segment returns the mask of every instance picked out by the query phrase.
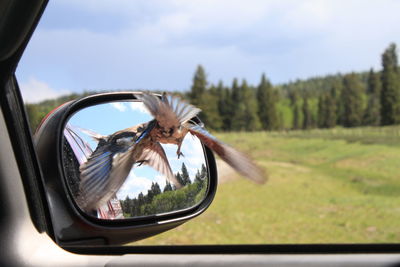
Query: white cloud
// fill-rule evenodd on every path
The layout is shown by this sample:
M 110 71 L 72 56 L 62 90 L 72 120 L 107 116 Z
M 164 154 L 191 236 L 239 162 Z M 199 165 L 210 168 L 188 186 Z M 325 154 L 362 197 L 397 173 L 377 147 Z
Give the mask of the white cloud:
M 131 102 L 129 105 L 132 110 L 134 111 L 138 111 L 145 114 L 149 114 L 148 110 L 147 110 L 142 102 Z
M 128 195 L 131 199 L 136 197 L 142 192 L 145 196 L 150 188 L 152 183 L 158 183 L 162 191 L 166 184 L 166 178 L 162 175 L 156 175 L 151 177 L 137 176 L 132 169 L 127 179 L 123 185 L 116 194 L 119 199 L 125 199 Z M 149 168 L 144 166 L 143 168 Z
M 155 176 L 155 180 L 154 182 L 159 184 L 161 190 L 163 190 L 166 184 L 167 179 L 166 178 L 165 176 L 161 175 L 157 175 Z
M 127 179 L 123 185 L 119 190 L 117 193 L 117 197 L 120 199 L 125 199 L 127 195 L 131 198 L 132 198 L 136 197 L 141 191 L 144 195 L 147 191 L 147 190 L 151 188 L 151 186 L 152 180 L 149 179 L 145 177 L 137 177 L 133 171 L 131 171 Z
M 34 77 L 30 77 L 27 82 L 23 82 L 19 84 L 23 98 L 26 103 L 35 103 L 48 99 L 56 98 L 60 96 L 65 95 L 71 93 L 67 90 L 56 90 L 50 87 L 46 82 L 40 81 Z
M 127 108 L 124 103 L 118 102 L 117 102 L 110 103 L 111 106 L 116 109 L 120 111 L 120 112 L 124 112 Z
M 281 19 L 283 27 L 287 27 L 293 31 L 316 30 L 320 30 L 325 28 L 331 21 L 334 17 L 333 16 L 334 9 L 332 6 L 332 2 L 316 0 L 311 0 L 307 1 L 298 1 L 290 6 L 286 5 L 284 10 L 283 10 Z
M 400 16 L 400 1 L 387 0 L 375 1 L 350 0 L 346 1 L 323 0 L 269 0 L 216 0 L 159 0 L 133 1 L 123 0 L 117 5 L 112 1 L 65 1 L 57 8 L 58 0 L 50 3 L 45 15 L 56 10 L 55 14 L 63 15 L 62 7 L 66 5 L 104 18 L 112 24 L 115 18 L 124 17 L 123 23 L 115 26 L 118 30 L 102 31 L 89 22 L 85 25 L 85 16 L 82 16 L 82 23 L 72 27 L 64 26 L 39 27 L 27 49 L 32 58 L 29 64 L 20 64 L 19 68 L 26 66 L 26 72 L 20 75 L 31 75 L 31 71 L 49 74 L 52 87 L 65 88 L 65 83 L 74 90 L 86 88 L 93 89 L 113 89 L 118 88 L 141 89 L 180 90 L 189 88 L 196 64 L 203 64 L 210 75 L 208 80 L 214 83 L 220 79 L 229 84 L 233 77 L 246 78 L 249 83 L 258 84 L 262 72 L 266 72 L 273 83 L 340 71 L 365 70 L 371 67 L 380 68 L 380 55 L 391 41 L 400 43 Z M 50 25 L 52 20 L 42 22 Z

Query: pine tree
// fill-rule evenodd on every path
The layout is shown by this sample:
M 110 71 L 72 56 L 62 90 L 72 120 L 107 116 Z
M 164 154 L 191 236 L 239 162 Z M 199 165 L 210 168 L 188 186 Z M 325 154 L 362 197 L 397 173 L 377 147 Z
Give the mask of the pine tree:
M 195 177 L 195 178 L 194 182 L 200 184 L 202 183 L 202 180 L 201 175 L 199 170 L 197 170 Z
M 296 130 L 301 128 L 300 123 L 300 113 L 299 102 L 298 104 L 299 97 L 297 89 L 289 92 L 290 104 L 293 114 L 292 129 Z
M 203 163 L 201 167 L 201 171 L 197 170 L 195 177 L 195 181 L 200 187 L 198 188 L 202 188 L 207 180 L 208 176 L 206 167 Z
M 207 81 L 205 72 L 204 68 L 200 65 L 198 65 L 195 73 L 193 78 L 193 82 L 190 93 L 190 99 L 192 104 L 198 106 L 203 103 L 202 102 L 202 98 L 204 94 L 206 91 L 207 85 Z
M 182 167 L 181 169 L 182 173 L 181 178 L 182 176 L 182 185 L 184 186 L 190 184 L 191 184 L 191 182 L 187 168 L 185 164 L 183 163 L 182 162 Z
M 140 208 L 139 202 L 137 198 L 133 198 L 135 199 L 132 199 L 129 205 L 130 211 L 130 213 L 132 217 L 141 215 L 139 214 Z
M 231 95 L 231 99 L 232 99 L 234 103 L 240 102 L 241 98 L 241 94 L 239 84 L 237 78 L 234 78 L 232 84 L 231 90 L 232 94 Z
M 219 110 L 218 103 L 218 95 L 217 88 L 213 86 L 212 86 L 208 89 L 207 89 L 202 98 L 202 103 L 198 107 L 202 109 L 202 113 L 200 113 L 200 116 L 203 122 L 207 127 L 207 128 L 215 130 L 221 130 L 222 126 L 222 121 Z
M 305 129 L 310 129 L 312 126 L 312 118 L 308 103 L 308 98 L 306 97 L 304 97 L 303 102 L 302 113 L 303 111 L 303 123 L 302 128 Z
M 300 109 L 298 104 L 297 103 L 294 107 L 293 112 L 293 129 L 298 129 L 302 128 L 300 126 Z
M 120 201 L 122 209 L 124 213 L 128 213 L 131 214 L 130 207 L 130 202 L 131 200 L 128 195 L 127 195 L 125 199 L 126 200 Z
M 336 122 L 334 123 L 335 127 L 337 125 L 343 125 L 342 120 L 343 122 L 343 113 L 344 115 L 343 109 L 344 111 L 342 100 L 341 102 L 341 98 L 343 87 L 343 79 L 339 80 L 341 81 L 336 81 L 332 84 L 331 91 L 332 101 L 335 102 L 335 109 L 334 107 L 335 112 Z
M 146 202 L 146 203 L 150 203 L 155 195 L 153 191 L 154 187 L 154 182 L 152 182 L 151 187 L 147 192 L 147 195 L 145 196 L 147 201 Z
M 189 95 L 191 103 L 199 108 L 203 111 L 198 115 L 203 122 L 208 128 L 216 130 L 220 130 L 222 126 L 221 117 L 220 119 L 218 108 L 218 99 L 217 92 L 215 87 L 207 88 L 208 84 L 207 79 L 204 68 L 200 64 L 197 68 L 193 78 L 193 83 Z
M 341 100 L 343 101 L 343 112 L 344 110 L 343 119 L 343 126 L 348 127 L 353 127 L 360 126 L 362 121 L 363 114 L 362 105 L 362 100 L 361 95 L 363 90 L 362 85 L 354 72 L 353 74 L 348 74 L 344 76 L 343 83 L 343 88 Z
M 218 110 L 220 118 L 222 122 L 221 125 L 221 129 L 225 131 L 226 131 L 230 130 L 231 126 L 231 110 L 230 110 L 232 106 L 231 102 L 232 100 L 230 96 L 230 92 L 228 88 L 225 88 L 222 82 L 223 81 L 220 81 L 216 89 L 217 98 Z
M 245 108 L 244 113 L 244 118 L 245 130 L 248 131 L 253 131 L 258 130 L 261 128 L 261 124 L 257 113 L 257 102 L 254 89 L 250 88 L 245 80 L 244 79 L 241 87 L 242 95 L 242 101 L 244 105 Z
M 336 94 L 337 94 L 335 86 L 333 86 L 330 91 L 325 97 L 325 120 L 324 127 L 328 128 L 332 128 L 336 126 L 337 118 L 337 111 Z
M 182 178 L 182 176 L 178 171 L 177 174 L 175 176 L 177 180 L 180 185 L 184 186 L 185 184 Z M 174 186 L 174 191 L 176 189 Z
M 378 73 L 374 73 L 372 68 L 369 73 L 368 80 L 367 88 L 368 102 L 364 117 L 363 124 L 366 125 L 371 125 L 376 126 L 380 125 L 381 119 L 381 113 L 380 115 L 381 107 L 381 90 L 382 88 L 380 78 Z
M 326 96 L 323 94 L 321 94 L 318 99 L 318 109 L 317 120 L 317 124 L 318 128 L 325 128 L 326 126 Z
M 144 204 L 145 204 L 145 198 L 142 192 L 140 192 L 137 198 L 138 202 L 138 205 L 141 206 Z
M 239 85 L 237 80 L 236 77 L 233 81 L 232 88 L 232 92 L 231 96 L 232 102 L 232 125 L 231 123 L 232 130 L 237 131 L 244 131 L 246 127 L 245 117 L 246 109 L 245 103 L 243 101 L 243 94 L 242 89 Z
M 202 164 L 201 169 L 201 177 L 204 181 L 208 176 L 208 174 L 207 169 L 205 165 L 206 164 Z
M 274 94 L 273 88 L 271 84 L 266 77 L 264 73 L 261 78 L 261 81 L 257 89 L 258 113 L 262 128 L 266 130 L 274 130 L 278 128 L 278 117 L 276 107 L 276 98 Z
M 297 89 L 293 89 L 293 90 L 288 91 L 288 96 L 290 100 L 290 106 L 293 107 L 297 104 L 298 98 L 299 98 L 298 91 Z
M 336 97 L 336 91 L 335 87 L 332 87 L 330 91 L 324 94 L 321 94 L 318 101 L 318 119 L 317 126 L 320 128 L 332 128 L 336 126 L 337 117 L 337 113 L 336 108 L 337 110 Z
M 385 51 L 382 56 L 382 65 L 383 67 L 381 79 L 382 81 L 381 104 L 381 125 L 390 125 L 400 123 L 400 77 L 398 64 L 397 57 L 396 46 L 393 42 Z
M 230 88 L 225 88 L 224 91 L 225 103 L 224 101 L 225 109 L 224 120 L 224 124 L 225 130 L 232 130 L 232 125 L 235 107 L 235 105 L 232 98 L 232 94 Z
M 174 190 L 173 189 L 171 183 L 168 181 L 167 181 L 165 186 L 163 190 L 163 192 L 166 192 Z
M 158 183 L 156 181 L 153 185 L 152 183 L 151 190 L 152 192 L 154 196 L 155 196 L 161 193 L 161 189 Z

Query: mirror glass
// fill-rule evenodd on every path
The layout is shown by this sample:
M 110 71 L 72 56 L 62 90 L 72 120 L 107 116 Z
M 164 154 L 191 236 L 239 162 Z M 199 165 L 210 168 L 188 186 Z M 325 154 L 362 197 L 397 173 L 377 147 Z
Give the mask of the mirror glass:
M 205 197 L 209 182 L 208 168 L 204 148 L 198 138 L 190 134 L 186 134 L 181 145 L 181 154 L 178 158 L 176 144 L 162 144 L 152 141 L 146 128 L 150 125 L 153 118 L 140 101 L 120 101 L 91 106 L 80 110 L 70 117 L 64 129 L 63 156 L 63 165 L 68 186 L 76 203 L 86 214 L 103 219 L 120 219 L 156 215 L 177 211 L 192 207 L 200 203 Z M 172 173 L 168 172 L 169 166 Z

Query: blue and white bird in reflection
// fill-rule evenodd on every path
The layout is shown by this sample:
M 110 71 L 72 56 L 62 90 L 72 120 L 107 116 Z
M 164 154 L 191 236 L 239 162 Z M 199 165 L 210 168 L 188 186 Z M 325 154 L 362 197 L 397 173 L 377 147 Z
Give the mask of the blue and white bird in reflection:
M 164 93 L 161 98 L 149 93 L 137 94 L 138 99 L 142 101 L 154 119 L 148 122 L 118 131 L 108 136 L 104 136 L 85 130 L 89 135 L 97 141 L 97 147 L 85 163 L 80 166 L 80 173 L 81 179 L 80 190 L 86 201 L 83 208 L 87 210 L 96 209 L 114 196 L 124 183 L 134 165 L 146 164 L 163 174 L 170 183 L 178 190 L 181 186 L 172 171 L 164 150 L 161 144 L 177 144 L 177 158 L 183 155 L 181 151 L 181 145 L 187 133 L 197 136 L 202 142 L 242 175 L 258 183 L 263 183 L 265 179 L 264 172 L 253 163 L 246 155 L 219 141 L 200 125 L 192 120 L 201 110 L 177 97 Z

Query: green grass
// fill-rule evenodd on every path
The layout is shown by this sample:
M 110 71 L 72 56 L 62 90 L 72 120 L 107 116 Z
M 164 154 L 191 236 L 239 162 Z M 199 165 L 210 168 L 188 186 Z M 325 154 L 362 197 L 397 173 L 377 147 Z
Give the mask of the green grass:
M 318 130 L 304 132 L 274 133 L 257 132 L 253 133 L 235 133 L 217 134 L 218 138 L 251 155 L 259 165 L 267 170 L 270 179 L 264 186 L 257 185 L 236 175 L 229 181 L 220 185 L 215 199 L 210 208 L 200 216 L 174 230 L 133 244 L 134 245 L 168 244 L 261 244 L 328 243 L 391 243 L 400 241 L 400 160 L 399 127 L 373 128 Z

